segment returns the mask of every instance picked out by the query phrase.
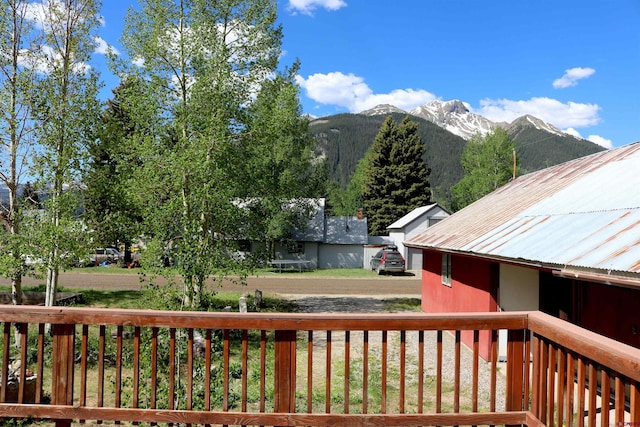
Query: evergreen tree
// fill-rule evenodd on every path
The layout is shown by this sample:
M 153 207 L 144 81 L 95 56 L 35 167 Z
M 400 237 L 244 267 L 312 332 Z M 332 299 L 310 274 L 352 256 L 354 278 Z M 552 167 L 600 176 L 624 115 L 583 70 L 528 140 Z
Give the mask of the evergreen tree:
M 89 145 L 89 166 L 83 179 L 87 187 L 85 202 L 85 220 L 93 232 L 92 237 L 95 246 L 117 246 L 122 243 L 125 248 L 125 262 L 129 262 L 131 257 L 130 249 L 132 241 L 139 235 L 141 216 L 132 194 L 135 190 L 130 181 L 133 171 L 140 166 L 140 162 L 131 143 L 132 137 L 140 128 L 140 117 L 133 117 L 126 99 L 129 93 L 142 93 L 144 89 L 139 80 L 131 76 L 113 91 L 114 97 L 108 100 L 103 116 L 102 128 L 99 137 Z
M 476 135 L 468 142 L 463 152 L 461 160 L 466 175 L 452 188 L 454 198 L 453 209 L 458 210 L 463 208 L 507 183 L 513 177 L 513 157 L 515 150 L 515 144 L 509 137 L 506 131 L 502 128 L 498 128 L 484 137 Z
M 368 154 L 368 162 L 364 177 L 363 192 L 364 207 L 369 227 L 369 234 L 376 235 L 382 235 L 387 233 L 386 228 L 391 224 L 414 209 L 429 203 L 431 199 L 431 190 L 429 180 L 430 169 L 426 165 L 424 158 L 426 149 L 419 136 L 417 124 L 411 121 L 408 116 L 397 126 L 390 115 L 381 127 Z

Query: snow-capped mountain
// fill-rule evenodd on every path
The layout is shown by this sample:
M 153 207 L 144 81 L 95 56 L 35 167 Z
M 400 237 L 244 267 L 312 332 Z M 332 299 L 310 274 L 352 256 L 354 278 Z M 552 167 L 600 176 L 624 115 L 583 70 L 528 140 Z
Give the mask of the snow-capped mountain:
M 470 139 L 474 134 L 478 134 L 484 135 L 495 129 L 496 124 L 482 116 L 471 112 L 467 106 L 462 102 L 457 100 L 445 101 L 436 100 L 429 103 L 411 110 L 410 113 L 430 121 L 466 140 Z
M 364 115 L 384 115 L 393 113 L 410 114 L 427 120 L 466 140 L 477 134 L 485 135 L 499 126 L 511 133 L 517 132 L 517 129 L 531 127 L 564 137 L 573 135 L 564 132 L 536 117 L 529 115 L 519 117 L 510 124 L 501 122 L 497 123 L 490 120 L 481 115 L 471 112 L 464 102 L 457 100 L 444 101 L 436 100 L 407 112 L 394 106 L 386 104 L 380 105 L 360 113 Z
M 558 129 L 551 124 L 547 123 L 542 120 L 530 115 L 525 115 L 520 117 L 515 120 L 505 128 L 509 134 L 513 134 L 517 133 L 517 129 L 520 128 L 533 127 L 537 129 L 542 130 L 554 134 L 565 137 L 570 135 Z
M 358 114 L 370 116 L 382 115 L 386 115 L 394 113 L 409 114 L 408 112 L 392 105 L 386 104 L 381 104 L 369 109 L 361 112 Z

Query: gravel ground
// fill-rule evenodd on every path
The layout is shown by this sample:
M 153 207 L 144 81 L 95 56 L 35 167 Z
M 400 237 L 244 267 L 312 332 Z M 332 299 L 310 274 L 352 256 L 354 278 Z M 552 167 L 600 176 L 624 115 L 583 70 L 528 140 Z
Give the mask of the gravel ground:
M 297 302 L 301 312 L 312 313 L 340 312 L 345 313 L 373 313 L 386 311 L 385 299 L 398 298 L 394 296 L 360 296 L 348 295 L 322 297 L 315 295 L 284 295 Z M 472 381 L 473 352 L 463 344 L 461 354 L 461 404 L 470 404 Z M 453 334 L 446 331 L 443 335 L 443 350 L 442 373 L 445 382 L 453 384 L 455 372 L 455 339 Z M 489 411 L 491 365 L 480 359 L 479 364 L 478 398 L 480 411 Z M 436 347 L 437 339 L 435 331 L 425 331 L 424 337 L 425 349 L 425 371 L 428 376 L 436 376 Z M 415 365 L 418 360 L 419 339 L 417 330 L 406 333 L 407 366 Z M 399 349 L 400 345 L 392 345 L 400 342 L 399 332 L 388 332 L 389 366 L 399 366 L 399 351 L 392 351 Z M 497 376 L 496 411 L 504 410 L 506 385 L 503 372 L 504 366 L 499 366 Z M 322 367 L 326 340 L 325 333 L 314 337 L 314 361 Z M 363 336 L 362 332 L 355 331 L 350 334 L 350 353 L 352 358 L 358 358 L 362 348 Z M 344 350 L 344 333 L 333 332 L 332 337 L 332 350 L 338 358 Z M 370 355 L 381 356 L 381 333 L 372 333 L 369 336 Z M 408 373 L 409 381 L 414 373 Z

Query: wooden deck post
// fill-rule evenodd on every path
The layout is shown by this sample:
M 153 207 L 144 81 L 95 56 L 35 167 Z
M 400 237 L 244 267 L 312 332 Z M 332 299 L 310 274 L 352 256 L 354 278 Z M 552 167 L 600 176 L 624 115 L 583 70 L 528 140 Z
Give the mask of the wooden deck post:
M 52 384 L 51 403 L 55 405 L 73 405 L 74 360 L 75 330 L 75 325 L 52 325 L 53 337 L 53 354 L 56 356 L 52 362 Z M 56 427 L 67 427 L 71 425 L 71 419 L 65 419 L 61 420 L 56 420 Z
M 506 389 L 506 411 L 521 411 L 525 410 L 525 399 L 528 399 L 528 396 L 524 396 L 524 377 L 525 373 L 524 366 L 524 336 L 525 338 L 524 330 L 508 330 L 507 356 Z
M 275 331 L 275 348 L 274 397 L 274 412 L 295 412 L 295 390 L 296 368 L 296 331 L 282 330 Z

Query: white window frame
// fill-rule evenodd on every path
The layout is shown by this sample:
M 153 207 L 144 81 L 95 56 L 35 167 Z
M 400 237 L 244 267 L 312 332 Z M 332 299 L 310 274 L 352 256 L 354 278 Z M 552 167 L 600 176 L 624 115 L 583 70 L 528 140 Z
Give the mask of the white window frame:
M 451 266 L 452 262 L 451 258 L 451 254 L 447 254 L 443 253 L 442 256 L 442 261 L 441 280 L 443 285 L 450 287 L 452 286 L 451 271 Z

